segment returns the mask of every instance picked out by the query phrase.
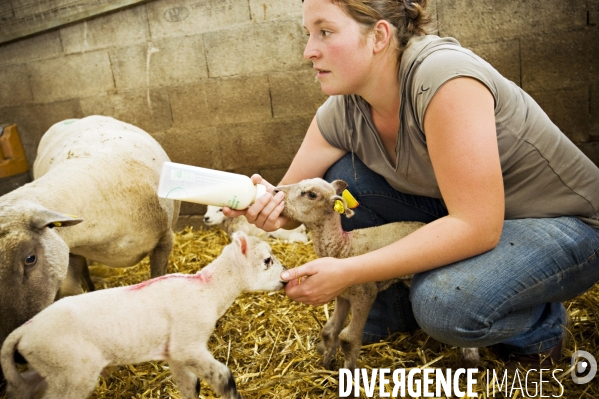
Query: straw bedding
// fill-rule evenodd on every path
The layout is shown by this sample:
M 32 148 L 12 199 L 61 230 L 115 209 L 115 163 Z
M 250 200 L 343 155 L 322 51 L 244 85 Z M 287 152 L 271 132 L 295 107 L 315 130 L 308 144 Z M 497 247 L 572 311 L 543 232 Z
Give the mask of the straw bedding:
M 321 328 L 333 310 L 333 304 L 321 307 L 308 306 L 291 301 L 281 291 L 273 293 L 254 293 L 242 295 L 219 321 L 208 344 L 216 359 L 228 365 L 235 377 L 239 391 L 245 399 L 270 398 L 336 398 L 338 391 L 338 372 L 322 370 L 319 364 L 320 357 L 315 350 Z M 458 349 L 431 341 L 421 330 L 410 334 L 399 334 L 382 342 L 364 346 L 358 359 L 360 367 L 373 368 L 405 369 L 430 367 L 454 370 L 460 366 Z M 117 367 L 105 371 L 91 398 L 180 398 L 166 362 L 151 362 L 142 364 Z M 177 234 L 174 249 L 169 261 L 169 273 L 194 273 L 215 259 L 230 240 L 221 229 L 193 229 L 188 227 Z M 564 353 L 569 357 L 574 350 L 583 349 L 595 355 L 599 355 L 599 287 L 595 286 L 592 290 L 566 303 L 573 321 L 572 338 Z M 138 265 L 125 269 L 114 269 L 99 265 L 92 266 L 92 275 L 98 288 L 135 284 L 149 278 L 149 264 L 147 258 Z M 301 265 L 315 258 L 311 244 L 289 243 L 271 239 L 270 243 L 278 259 L 289 268 Z M 556 374 L 564 388 L 563 398 L 599 398 L 599 375 L 590 384 L 580 385 L 574 384 L 570 376 L 570 364 L 565 362 L 554 367 L 565 371 Z M 477 376 L 478 384 L 476 391 L 479 398 L 502 397 L 499 393 L 487 395 L 487 370 L 503 376 L 504 364 L 483 347 L 481 353 L 483 363 Z M 560 396 L 562 387 L 554 381 L 544 385 L 543 396 Z M 202 382 L 200 398 L 212 398 L 217 397 L 206 383 Z M 512 398 L 531 397 L 517 388 L 506 396 Z M 535 392 L 534 379 L 529 377 L 529 395 Z M 546 373 L 543 377 L 544 381 L 551 380 L 551 375 Z M 526 371 L 521 371 L 523 388 Z M 379 397 L 377 387 L 374 397 Z

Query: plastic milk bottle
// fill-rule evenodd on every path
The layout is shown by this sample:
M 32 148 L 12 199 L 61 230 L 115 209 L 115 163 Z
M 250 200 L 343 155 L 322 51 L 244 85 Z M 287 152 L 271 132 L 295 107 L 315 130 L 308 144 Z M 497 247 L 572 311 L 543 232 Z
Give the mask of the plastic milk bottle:
M 232 209 L 245 209 L 266 192 L 266 187 L 260 184 L 254 185 L 248 176 L 210 169 L 170 162 L 165 162 L 162 167 L 158 190 L 158 197 L 217 206 L 226 206 Z

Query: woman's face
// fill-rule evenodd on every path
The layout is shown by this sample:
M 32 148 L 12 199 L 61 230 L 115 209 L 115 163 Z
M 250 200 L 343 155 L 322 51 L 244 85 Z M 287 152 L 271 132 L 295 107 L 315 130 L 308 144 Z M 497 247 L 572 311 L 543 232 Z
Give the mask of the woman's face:
M 309 37 L 304 53 L 304 57 L 312 62 L 323 92 L 329 95 L 348 94 L 359 94 L 360 88 L 365 86 L 373 56 L 372 47 L 372 41 L 364 32 L 363 28 L 337 5 L 333 4 L 331 0 L 305 0 L 303 4 L 303 23 Z

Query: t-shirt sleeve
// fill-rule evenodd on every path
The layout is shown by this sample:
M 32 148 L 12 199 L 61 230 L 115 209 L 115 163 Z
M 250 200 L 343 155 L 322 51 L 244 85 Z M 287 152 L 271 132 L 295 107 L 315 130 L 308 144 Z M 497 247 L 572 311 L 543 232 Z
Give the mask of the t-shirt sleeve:
M 340 94 L 335 96 L 331 96 L 326 100 L 324 104 L 319 107 L 316 114 L 316 121 L 319 129 L 324 139 L 334 147 L 350 151 L 349 135 L 346 133 L 346 124 L 345 120 L 346 114 L 346 103 L 347 99 Z
M 414 111 L 420 129 L 424 132 L 424 118 L 426 110 L 432 98 L 443 84 L 452 79 L 459 77 L 471 77 L 480 81 L 489 89 L 497 104 L 497 89 L 494 83 L 491 71 L 492 67 L 485 61 L 468 50 L 461 51 L 449 49 L 443 49 L 434 52 L 425 58 L 418 67 L 414 74 L 413 83 L 411 87 L 412 104 L 414 104 Z

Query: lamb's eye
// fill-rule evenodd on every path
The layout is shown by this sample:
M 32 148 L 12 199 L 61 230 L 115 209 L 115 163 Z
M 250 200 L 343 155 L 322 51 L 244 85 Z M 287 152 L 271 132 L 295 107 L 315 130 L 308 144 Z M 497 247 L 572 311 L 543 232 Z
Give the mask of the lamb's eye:
M 269 258 L 264 259 L 265 269 L 267 269 L 271 266 L 272 262 L 272 258 L 271 257 L 267 257 Z
M 26 268 L 30 268 L 34 266 L 37 262 L 37 256 L 34 254 L 29 254 L 24 260 L 24 265 Z
M 311 199 L 315 199 L 317 198 L 317 194 L 315 192 L 311 191 L 309 192 L 308 193 L 308 197 Z

